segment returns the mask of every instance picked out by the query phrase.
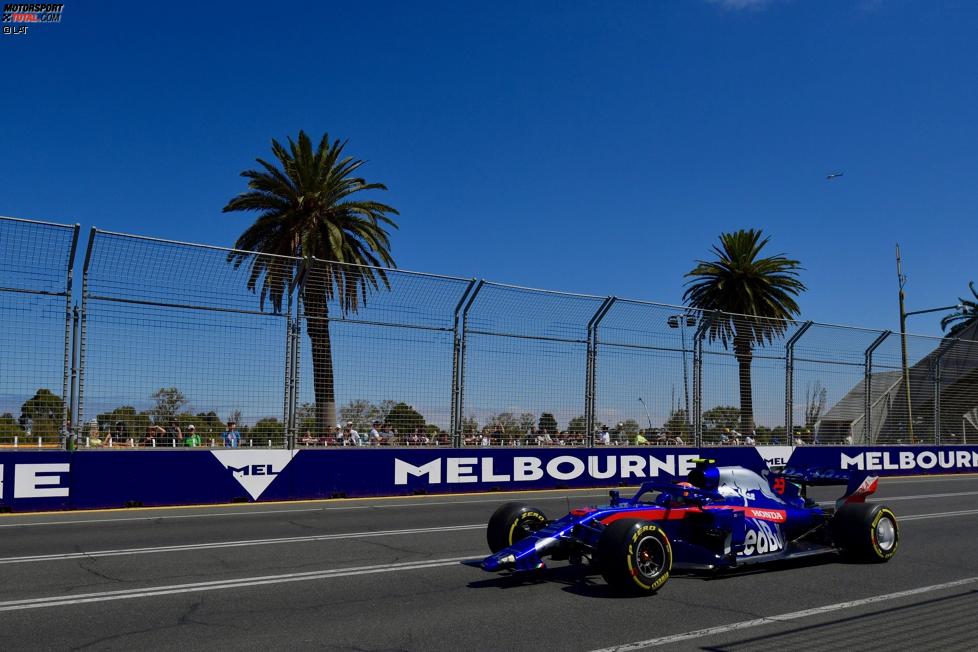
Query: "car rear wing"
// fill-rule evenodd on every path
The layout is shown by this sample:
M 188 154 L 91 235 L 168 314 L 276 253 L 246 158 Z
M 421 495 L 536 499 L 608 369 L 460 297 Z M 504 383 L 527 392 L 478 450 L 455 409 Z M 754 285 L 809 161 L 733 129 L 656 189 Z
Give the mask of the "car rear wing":
M 798 469 L 786 468 L 779 476 L 790 482 L 800 485 L 801 489 L 800 496 L 806 496 L 808 486 L 846 486 L 846 492 L 836 502 L 837 509 L 847 503 L 858 503 L 865 502 L 866 497 L 874 493 L 878 486 L 878 477 L 861 471 L 844 471 L 835 469 L 821 468 Z

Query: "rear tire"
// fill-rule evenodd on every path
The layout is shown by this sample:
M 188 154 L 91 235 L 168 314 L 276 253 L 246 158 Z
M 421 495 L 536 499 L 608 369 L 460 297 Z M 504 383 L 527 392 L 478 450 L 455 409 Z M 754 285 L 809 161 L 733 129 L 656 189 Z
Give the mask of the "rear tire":
M 489 520 L 486 536 L 491 553 L 495 553 L 516 543 L 535 531 L 543 528 L 548 522 L 542 510 L 519 503 L 506 503 L 498 508 Z
M 886 505 L 865 503 L 844 504 L 832 518 L 832 535 L 836 546 L 840 548 L 845 556 L 855 561 L 883 563 L 887 561 L 895 555 L 899 545 L 899 526 L 894 514 Z
M 654 593 L 668 581 L 672 566 L 672 549 L 667 535 L 654 523 L 632 520 L 619 520 L 608 526 L 599 538 L 595 558 L 598 569 L 607 583 L 616 590 L 630 594 L 645 595 Z

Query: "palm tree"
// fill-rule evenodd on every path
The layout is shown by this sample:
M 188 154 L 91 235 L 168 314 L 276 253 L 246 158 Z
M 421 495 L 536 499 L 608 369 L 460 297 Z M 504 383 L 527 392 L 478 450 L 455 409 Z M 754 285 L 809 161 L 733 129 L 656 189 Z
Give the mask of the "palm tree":
M 287 148 L 272 139 L 273 162 L 255 159 L 262 169 L 242 171 L 241 176 L 247 179 L 249 191 L 232 198 L 222 212 L 257 211 L 257 220 L 236 240 L 236 251 L 227 256 L 234 266 L 250 265 L 248 288 L 254 292 L 261 285 L 261 304 L 268 298 L 277 312 L 304 267 L 300 296 L 311 346 L 317 429 L 322 432 L 336 420 L 336 402 L 332 363 L 328 302 L 335 300 L 342 314 L 356 313 L 371 291 L 390 287 L 385 267 L 394 267 L 387 228 L 398 226 L 389 216 L 399 214 L 393 207 L 373 200 L 353 198 L 358 192 L 386 190 L 384 184 L 367 182 L 357 174 L 364 161 L 343 155 L 345 144 L 324 134 L 315 150 L 307 134 L 301 130 L 296 141 L 289 138 Z M 246 251 L 275 256 L 252 255 Z
M 688 306 L 708 312 L 706 334 L 711 342 L 718 340 L 726 347 L 732 346 L 739 368 L 741 429 L 747 434 L 754 429 L 751 377 L 751 366 L 754 346 L 772 342 L 787 330 L 787 320 L 798 314 L 799 308 L 794 298 L 807 288 L 797 277 L 801 264 L 780 254 L 769 257 L 759 257 L 769 239 L 759 230 L 752 229 L 720 234 L 720 245 L 711 247 L 717 260 L 709 261 L 698 260 L 695 268 L 686 274 L 688 287 L 683 296 Z
M 976 291 L 974 280 L 969 283 L 969 287 L 976 300 L 959 298 L 960 305 L 957 311 L 943 318 L 941 322 L 942 329 L 946 331 L 950 325 L 951 329 L 947 332 L 947 336 L 952 338 L 957 337 L 978 318 L 978 291 Z

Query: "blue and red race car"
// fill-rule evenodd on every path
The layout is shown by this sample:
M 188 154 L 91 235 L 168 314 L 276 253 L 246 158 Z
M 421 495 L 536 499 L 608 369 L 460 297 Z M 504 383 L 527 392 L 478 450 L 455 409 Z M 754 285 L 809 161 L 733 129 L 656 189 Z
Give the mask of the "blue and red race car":
M 610 505 L 575 509 L 559 520 L 549 521 L 541 510 L 518 503 L 507 503 L 498 508 L 488 523 L 487 541 L 493 554 L 481 561 L 482 569 L 527 571 L 544 568 L 544 557 L 580 564 L 591 562 L 611 586 L 631 593 L 654 593 L 666 583 L 673 569 L 713 571 L 828 553 L 839 553 L 857 561 L 886 562 L 895 554 L 899 543 L 899 528 L 895 514 L 885 505 L 864 502 L 876 490 L 878 478 L 863 473 L 813 469 L 756 472 L 742 467 L 717 467 L 712 460 L 698 460 L 684 482 L 645 482 L 632 498 L 621 498 L 617 491 L 611 491 Z M 831 507 L 822 507 L 806 495 L 808 486 L 845 485 L 847 492 Z

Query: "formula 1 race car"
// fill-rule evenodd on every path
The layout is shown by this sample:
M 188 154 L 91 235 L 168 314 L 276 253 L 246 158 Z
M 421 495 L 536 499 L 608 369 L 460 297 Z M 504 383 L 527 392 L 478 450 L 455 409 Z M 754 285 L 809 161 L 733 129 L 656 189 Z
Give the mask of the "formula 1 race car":
M 717 467 L 713 460 L 698 460 L 684 482 L 646 481 L 632 498 L 621 498 L 618 491 L 610 491 L 610 506 L 578 508 L 558 520 L 549 521 L 541 510 L 518 503 L 507 503 L 498 508 L 488 522 L 487 541 L 492 554 L 480 563 L 484 571 L 528 571 L 545 568 L 543 557 L 579 564 L 591 563 L 612 587 L 629 593 L 652 594 L 665 584 L 673 569 L 714 571 L 836 552 L 856 561 L 887 562 L 897 551 L 900 532 L 895 514 L 884 505 L 864 502 L 877 488 L 878 478 L 859 472 L 813 469 L 755 472 L 738 466 Z M 846 493 L 831 507 L 822 507 L 806 495 L 808 486 L 846 485 Z

